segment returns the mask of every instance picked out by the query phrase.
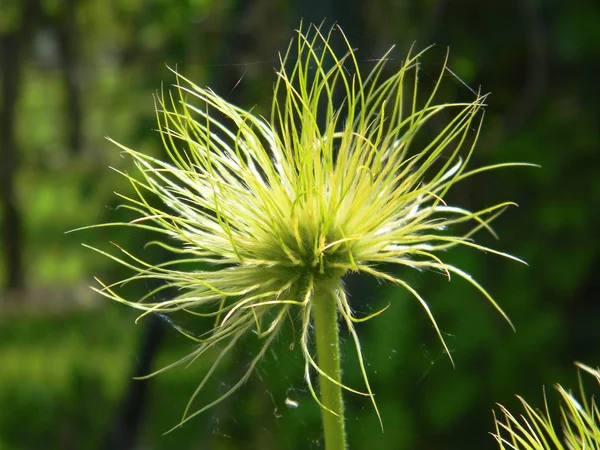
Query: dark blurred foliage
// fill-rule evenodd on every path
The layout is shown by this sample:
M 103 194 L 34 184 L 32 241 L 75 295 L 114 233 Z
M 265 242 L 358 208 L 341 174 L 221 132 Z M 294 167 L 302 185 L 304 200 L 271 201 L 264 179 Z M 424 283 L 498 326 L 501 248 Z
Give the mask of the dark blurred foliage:
M 161 434 L 178 422 L 186 402 L 210 363 L 210 357 L 143 382 L 130 378 L 166 364 L 190 351 L 192 344 L 177 333 L 166 318 L 157 317 L 134 325 L 135 313 L 119 305 L 107 303 L 86 288 L 94 274 L 108 280 L 123 278 L 127 273 L 107 259 L 80 246 L 80 242 L 108 249 L 112 240 L 159 262 L 169 256 L 142 247 L 151 236 L 116 227 L 64 235 L 64 231 L 89 224 L 130 218 L 112 191 L 129 192 L 126 180 L 107 167 L 131 168 L 105 134 L 137 150 L 162 154 L 154 123 L 152 93 L 175 82 L 166 64 L 242 106 L 267 113 L 277 59 L 301 21 L 340 23 L 366 68 L 394 44 L 399 59 L 416 40 L 417 49 L 436 44 L 423 60 L 421 82 L 424 90 L 433 85 L 446 49 L 450 47 L 449 67 L 462 81 L 447 75 L 441 97 L 447 101 L 473 98 L 468 87 L 492 93 L 473 166 L 508 161 L 529 161 L 543 167 L 488 172 L 456 187 L 451 196 L 462 206 L 477 208 L 512 199 L 521 206 L 510 209 L 494 223 L 501 241 L 481 236 L 482 242 L 524 258 L 529 267 L 476 251 L 454 250 L 446 256 L 486 285 L 517 326 L 516 334 L 470 285 L 461 281 L 449 283 L 440 275 L 407 271 L 403 276 L 422 290 L 445 333 L 457 366 L 453 369 L 421 308 L 407 293 L 354 275 L 346 279 L 356 310 L 367 313 L 391 303 L 385 314 L 359 327 L 369 371 L 385 426 L 383 434 L 368 400 L 347 394 L 349 440 L 353 449 L 495 449 L 491 411 L 496 401 L 516 407 L 515 392 L 542 407 L 542 385 L 577 385 L 573 360 L 600 365 L 600 242 L 597 238 L 600 210 L 600 95 L 596 65 L 600 58 L 600 7 L 597 1 L 518 0 L 502 2 L 413 0 L 340 1 L 240 0 L 3 0 L 0 4 L 0 280 L 5 288 L 0 301 L 0 449 L 321 449 L 320 412 L 302 383 L 302 361 L 290 347 L 292 330 L 284 334 L 243 390 L 166 437 Z M 239 378 L 256 347 L 251 338 L 236 351 L 194 405 L 205 405 Z M 351 386 L 362 385 L 351 343 L 344 341 L 344 376 Z M 298 402 L 298 408 L 287 407 L 286 399 Z M 144 293 L 131 287 L 131 299 Z

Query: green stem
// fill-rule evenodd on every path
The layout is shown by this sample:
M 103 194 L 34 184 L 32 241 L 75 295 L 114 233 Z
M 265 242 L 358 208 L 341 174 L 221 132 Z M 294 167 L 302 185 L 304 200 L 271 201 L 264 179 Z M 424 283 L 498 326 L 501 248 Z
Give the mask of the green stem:
M 322 415 L 326 450 L 346 450 L 346 440 L 344 414 L 342 396 L 340 361 L 337 307 L 337 299 L 334 289 L 324 289 L 314 295 L 313 311 L 314 331 L 316 339 L 317 355 L 317 361 L 320 369 L 338 383 L 336 384 L 321 374 L 319 374 L 321 401 L 324 406 L 338 415 L 322 408 Z

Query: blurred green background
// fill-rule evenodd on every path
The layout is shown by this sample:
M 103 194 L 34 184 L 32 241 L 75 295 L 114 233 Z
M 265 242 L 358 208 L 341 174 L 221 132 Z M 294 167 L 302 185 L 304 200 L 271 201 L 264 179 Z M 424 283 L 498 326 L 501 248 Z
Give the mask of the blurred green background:
M 424 60 L 420 79 L 424 88 L 432 86 L 447 46 L 450 50 L 449 68 L 469 86 L 492 92 L 473 166 L 508 161 L 540 163 L 542 169 L 517 169 L 486 173 L 457 187 L 452 194 L 461 206 L 479 208 L 514 199 L 521 207 L 508 210 L 494 225 L 502 238 L 498 243 L 483 235 L 480 241 L 525 259 L 529 267 L 479 252 L 455 249 L 446 256 L 486 285 L 517 326 L 516 334 L 471 286 L 459 280 L 449 283 L 440 275 L 407 271 L 402 275 L 422 291 L 442 327 L 457 365 L 453 370 L 420 306 L 407 293 L 354 275 L 346 281 L 356 310 L 366 312 L 392 304 L 386 313 L 358 327 L 386 430 L 382 434 L 370 403 L 363 398 L 346 395 L 349 439 L 352 449 L 494 449 L 492 410 L 496 401 L 515 408 L 514 394 L 521 393 L 535 405 L 543 407 L 542 388 L 557 382 L 576 387 L 575 359 L 594 366 L 600 364 L 600 241 L 597 237 L 600 212 L 600 94 L 596 64 L 600 59 L 600 7 L 597 1 L 374 0 L 369 2 L 332 0 L 1 0 L 0 5 L 0 357 L 0 449 L 321 449 L 320 413 L 303 383 L 299 353 L 288 348 L 293 336 L 283 335 L 245 387 L 232 397 L 169 435 L 161 435 L 178 421 L 186 403 L 210 362 L 209 358 L 142 383 L 131 378 L 181 357 L 193 347 L 164 318 L 154 317 L 134 325 L 135 313 L 90 292 L 93 274 L 112 281 L 128 274 L 121 267 L 81 246 L 81 242 L 107 249 L 112 240 L 140 253 L 149 236 L 118 227 L 68 234 L 64 231 L 89 224 L 129 218 L 112 191 L 130 192 L 125 179 L 108 168 L 128 169 L 129 164 L 105 135 L 141 151 L 162 152 L 154 123 L 152 93 L 175 80 L 167 64 L 239 105 L 268 111 L 278 51 L 283 51 L 301 21 L 340 23 L 365 65 L 396 43 L 399 59 L 415 41 L 418 48 L 437 44 Z M 250 341 L 236 350 L 195 404 L 204 405 L 238 379 L 256 348 Z M 344 376 L 350 385 L 362 385 L 348 337 L 344 335 Z M 472 97 L 465 85 L 448 75 L 443 93 L 446 102 Z M 131 287 L 130 298 L 143 295 L 143 289 Z M 150 254 L 157 262 L 166 255 Z

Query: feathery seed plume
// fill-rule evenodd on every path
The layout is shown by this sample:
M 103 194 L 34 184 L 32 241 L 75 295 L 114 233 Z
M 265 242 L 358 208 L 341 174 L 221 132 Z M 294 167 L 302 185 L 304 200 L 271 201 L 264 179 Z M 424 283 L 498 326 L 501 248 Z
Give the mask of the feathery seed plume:
M 361 272 L 402 287 L 421 304 L 450 356 L 431 310 L 419 292 L 403 279 L 381 270 L 384 263 L 460 276 L 469 282 L 507 319 L 505 314 L 481 285 L 459 268 L 442 261 L 443 251 L 461 245 L 515 259 L 511 255 L 478 245 L 470 237 L 481 228 L 493 232 L 488 224 L 511 203 L 506 202 L 474 212 L 443 201 L 452 185 L 483 171 L 519 164 L 501 164 L 466 170 L 480 127 L 485 96 L 477 94 L 472 102 L 439 104 L 434 101 L 445 71 L 441 72 L 428 98 L 421 100 L 417 94 L 419 53 L 409 53 L 396 72 L 385 78 L 384 71 L 389 52 L 380 59 L 368 74 L 362 74 L 354 51 L 339 28 L 325 34 L 313 25 L 308 32 L 299 31 L 277 71 L 270 117 L 266 118 L 232 104 L 207 88 L 200 87 L 178 73 L 175 91 L 157 98 L 158 127 L 169 161 L 160 160 L 118 144 L 134 161 L 140 175 L 125 174 L 135 191 L 135 197 L 121 196 L 138 217 L 123 225 L 151 230 L 165 238 L 152 243 L 176 254 L 176 260 L 154 266 L 119 246 L 120 256 L 97 250 L 136 272 L 131 278 L 97 289 L 102 295 L 142 311 L 141 316 L 183 311 L 215 324 L 210 334 L 200 337 L 181 331 L 198 344 L 193 352 L 166 368 L 193 362 L 215 347 L 222 350 L 190 399 L 181 424 L 229 396 L 244 383 L 288 320 L 300 322 L 299 344 L 305 361 L 305 380 L 314 398 L 325 410 L 331 410 L 317 397 L 311 377 L 315 374 L 349 391 L 367 396 L 375 404 L 354 324 L 378 315 L 356 318 L 341 279 L 347 272 Z M 332 297 L 336 317 L 346 324 L 356 349 L 365 386 L 363 392 L 344 385 L 313 356 L 312 328 L 320 296 Z M 252 333 L 263 343 L 240 380 L 228 392 L 191 414 L 191 403 L 225 357 L 240 339 Z M 125 281 L 156 279 L 164 284 L 137 301 L 125 300 L 117 289 Z M 425 127 L 442 113 L 451 117 L 437 133 L 424 141 Z M 345 55 L 336 55 L 329 39 L 338 32 L 346 46 Z M 175 287 L 180 294 L 170 299 L 153 301 L 158 291 Z M 455 225 L 468 222 L 474 224 L 466 234 L 451 234 Z M 187 263 L 204 265 L 205 270 L 180 270 Z M 154 206 L 151 197 L 159 197 L 163 206 Z

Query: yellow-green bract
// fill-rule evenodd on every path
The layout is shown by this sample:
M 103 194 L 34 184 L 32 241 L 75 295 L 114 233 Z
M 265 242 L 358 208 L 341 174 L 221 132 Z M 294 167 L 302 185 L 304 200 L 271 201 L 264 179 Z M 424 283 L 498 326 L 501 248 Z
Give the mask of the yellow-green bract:
M 353 323 L 374 317 L 356 318 L 341 281 L 347 272 L 361 272 L 401 286 L 422 305 L 447 351 L 442 335 L 426 302 L 407 281 L 383 271 L 380 266 L 391 263 L 417 269 L 428 269 L 465 278 L 506 318 L 489 294 L 463 270 L 441 260 L 444 251 L 458 244 L 515 259 L 509 255 L 476 244 L 470 237 L 481 228 L 493 233 L 488 223 L 511 203 L 506 202 L 475 212 L 445 203 L 444 198 L 451 186 L 466 178 L 488 170 L 517 164 L 502 164 L 466 170 L 480 127 L 485 96 L 476 95 L 472 102 L 438 104 L 434 101 L 445 71 L 441 72 L 428 98 L 417 96 L 419 54 L 409 54 L 390 77 L 383 76 L 389 52 L 365 75 L 361 73 L 355 52 L 337 27 L 325 34 L 314 25 L 306 32 L 300 31 L 283 58 L 276 76 L 270 117 L 266 118 L 232 104 L 209 89 L 200 87 L 178 74 L 175 91 L 157 98 L 157 115 L 160 132 L 169 161 L 160 160 L 120 145 L 139 169 L 139 175 L 122 174 L 131 181 L 136 197 L 121 196 L 138 217 L 124 225 L 157 231 L 165 240 L 155 243 L 177 255 L 174 261 L 154 266 L 118 246 L 121 256 L 103 253 L 137 272 L 129 279 L 97 289 L 102 295 L 143 311 L 140 317 L 153 313 L 184 311 L 214 323 L 211 334 L 201 337 L 185 334 L 199 344 L 193 352 L 169 367 L 192 362 L 217 345 L 222 351 L 190 400 L 182 422 L 223 400 L 243 384 L 289 318 L 300 323 L 299 343 L 305 362 L 305 380 L 314 398 L 323 406 L 311 385 L 314 372 L 339 384 L 322 371 L 312 355 L 311 327 L 315 294 L 324 292 L 336 299 L 338 317 L 346 324 L 355 345 L 365 385 L 363 392 L 344 385 L 345 390 L 368 396 L 376 407 Z M 225 394 L 190 415 L 190 405 L 224 357 L 240 339 L 253 332 L 263 345 L 249 364 L 245 375 Z M 116 290 L 123 281 L 156 278 L 164 284 L 138 301 L 125 300 Z M 423 139 L 425 125 L 442 114 L 448 119 L 436 134 Z M 173 299 L 152 301 L 158 291 L 173 287 L 180 293 Z M 329 41 L 335 33 L 345 45 L 344 54 L 336 55 Z M 172 269 L 185 263 L 203 263 L 206 271 Z M 453 226 L 466 222 L 474 224 L 466 234 L 452 234 Z M 149 196 L 157 196 L 163 207 L 155 207 Z

